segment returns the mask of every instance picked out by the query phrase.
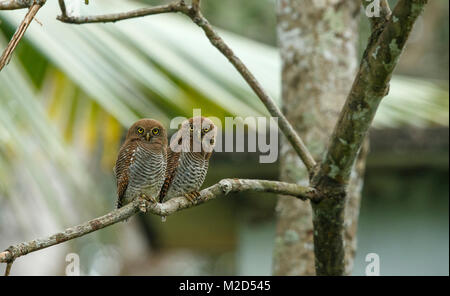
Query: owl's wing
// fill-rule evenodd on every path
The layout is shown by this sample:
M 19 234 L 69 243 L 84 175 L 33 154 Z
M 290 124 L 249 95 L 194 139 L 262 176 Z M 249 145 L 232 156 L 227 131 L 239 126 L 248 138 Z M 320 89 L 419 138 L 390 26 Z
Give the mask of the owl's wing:
M 122 207 L 122 204 L 128 184 L 129 180 L 129 168 L 133 161 L 133 157 L 137 144 L 134 142 L 127 142 L 129 143 L 124 143 L 119 151 L 119 153 L 114 170 L 115 172 L 117 184 L 117 195 L 118 193 L 117 208 Z
M 170 149 L 170 147 L 168 147 L 167 158 L 167 163 L 166 174 L 164 182 L 160 192 L 159 198 L 159 202 L 162 202 L 167 193 L 170 186 L 176 173 L 176 171 L 181 153 L 179 152 L 175 152 Z

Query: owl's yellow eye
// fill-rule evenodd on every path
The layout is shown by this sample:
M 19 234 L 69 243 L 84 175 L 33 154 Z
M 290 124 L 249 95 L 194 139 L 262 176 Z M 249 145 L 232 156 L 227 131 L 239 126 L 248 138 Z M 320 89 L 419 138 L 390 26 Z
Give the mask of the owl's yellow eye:
M 193 127 L 194 126 L 190 125 L 190 131 L 193 131 Z
M 160 129 L 159 128 L 155 128 L 152 130 L 152 134 L 154 135 L 158 135 L 160 133 Z
M 203 133 L 207 134 L 206 133 L 211 129 L 209 128 L 203 128 Z
M 144 133 L 144 129 L 141 127 L 140 126 L 137 130 L 137 131 L 139 134 L 143 134 Z

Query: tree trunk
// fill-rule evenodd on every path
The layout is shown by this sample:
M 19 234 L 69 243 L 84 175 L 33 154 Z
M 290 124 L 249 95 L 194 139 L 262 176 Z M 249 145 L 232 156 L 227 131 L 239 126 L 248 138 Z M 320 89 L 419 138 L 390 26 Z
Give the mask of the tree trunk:
M 359 15 L 361 2 L 353 0 L 278 0 L 278 37 L 282 60 L 282 86 L 283 112 L 308 146 L 316 160 L 320 160 L 339 114 L 351 87 L 357 68 L 357 48 Z M 276 207 L 277 217 L 277 231 L 274 250 L 273 275 L 315 275 L 315 269 L 313 237 L 314 232 L 311 206 L 307 203 L 291 198 L 280 196 Z M 364 168 L 365 153 L 361 153 L 354 169 L 348 190 L 348 196 L 342 207 L 345 206 L 344 233 L 345 241 L 345 274 L 351 273 L 356 247 L 356 233 Z M 287 141 L 282 139 L 280 157 L 281 163 L 281 180 L 307 185 L 309 180 L 305 167 Z M 336 216 L 344 213 L 337 209 Z

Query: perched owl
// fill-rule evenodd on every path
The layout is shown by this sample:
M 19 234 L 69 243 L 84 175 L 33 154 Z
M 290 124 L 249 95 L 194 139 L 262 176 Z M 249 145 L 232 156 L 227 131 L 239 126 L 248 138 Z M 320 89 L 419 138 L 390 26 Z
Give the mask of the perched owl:
M 212 121 L 203 117 L 195 117 L 183 122 L 175 135 L 168 148 L 168 157 L 166 175 L 163 187 L 160 192 L 159 201 L 163 202 L 178 196 L 185 196 L 190 202 L 194 202 L 199 195 L 198 191 L 204 182 L 208 169 L 209 162 L 215 143 L 215 138 L 217 134 L 217 129 Z
M 133 124 L 129 129 L 125 140 L 120 149 L 114 170 L 116 175 L 118 197 L 117 208 L 119 208 L 140 196 L 152 202 L 156 202 L 165 179 L 166 168 L 167 164 L 167 135 L 164 127 L 158 121 L 151 119 L 141 119 Z

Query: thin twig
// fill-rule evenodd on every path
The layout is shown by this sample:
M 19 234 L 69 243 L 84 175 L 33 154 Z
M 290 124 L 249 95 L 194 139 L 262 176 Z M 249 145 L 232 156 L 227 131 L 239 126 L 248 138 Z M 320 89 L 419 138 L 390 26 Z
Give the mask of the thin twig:
M 42 4 L 36 2 L 36 3 L 32 5 L 18 28 L 12 37 L 5 50 L 0 58 L 0 71 L 8 64 L 12 54 L 30 24 L 38 11 L 42 6 Z
M 100 15 L 90 16 L 73 16 L 63 15 L 57 16 L 57 19 L 65 23 L 76 24 L 99 23 L 110 22 L 114 22 L 134 18 L 164 13 L 175 12 L 181 11 L 181 6 L 185 5 L 183 1 L 171 3 L 170 4 L 138 9 L 126 12 L 120 13 Z
M 59 0 L 59 5 L 61 12 L 62 17 L 67 17 L 67 11 L 66 7 L 65 2 L 64 0 Z
M 100 217 L 70 228 L 45 238 L 36 239 L 31 241 L 17 244 L 0 253 L 0 262 L 10 262 L 23 255 L 46 248 L 77 238 L 127 219 L 141 211 L 143 202 L 145 204 L 144 211 L 161 216 L 168 216 L 181 210 L 196 206 L 216 198 L 230 193 L 254 191 L 255 192 L 266 192 L 293 196 L 305 200 L 317 201 L 316 191 L 311 188 L 289 183 L 283 182 L 263 180 L 237 179 L 224 179 L 218 183 L 201 191 L 199 196 L 193 204 L 184 197 L 179 197 L 171 199 L 164 203 L 151 204 L 142 200 L 136 200 L 125 206 Z
M 9 276 L 10 274 L 11 269 L 12 267 L 13 261 L 11 261 L 7 263 L 4 276 Z
M 278 118 L 279 127 L 293 147 L 305 165 L 311 175 L 316 164 L 315 161 L 305 144 L 284 115 L 274 101 L 264 89 L 255 77 L 241 60 L 236 56 L 232 50 L 217 33 L 202 14 L 199 8 L 200 1 L 193 1 L 191 6 L 187 6 L 184 1 L 178 1 L 167 5 L 157 6 L 149 8 L 145 8 L 122 13 L 91 16 L 69 17 L 58 16 L 57 19 L 66 23 L 79 24 L 103 22 L 110 22 L 156 14 L 172 12 L 180 12 L 190 17 L 195 24 L 202 28 L 207 37 L 210 41 L 230 62 L 241 75 L 266 107 L 272 117 Z
M 198 11 L 200 8 L 200 0 L 192 0 L 192 9 L 196 11 Z

